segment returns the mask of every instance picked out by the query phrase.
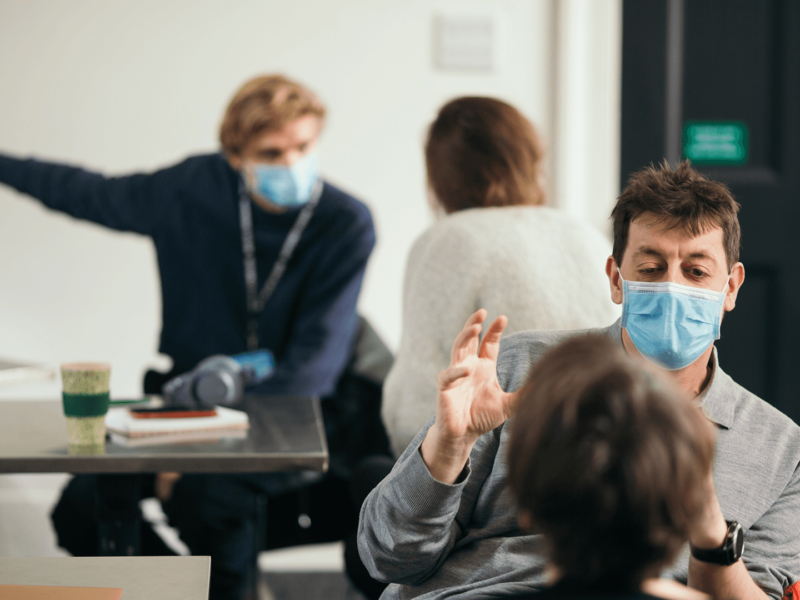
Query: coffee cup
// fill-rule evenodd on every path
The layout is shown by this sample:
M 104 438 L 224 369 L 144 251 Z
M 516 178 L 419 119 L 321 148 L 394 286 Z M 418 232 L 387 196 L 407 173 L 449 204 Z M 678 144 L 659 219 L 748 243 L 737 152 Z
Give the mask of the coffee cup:
M 64 411 L 67 422 L 67 430 L 70 447 L 93 448 L 100 448 L 105 446 L 105 416 L 109 406 L 109 385 L 110 365 L 101 363 L 67 363 L 61 365 L 63 392 L 62 398 Z

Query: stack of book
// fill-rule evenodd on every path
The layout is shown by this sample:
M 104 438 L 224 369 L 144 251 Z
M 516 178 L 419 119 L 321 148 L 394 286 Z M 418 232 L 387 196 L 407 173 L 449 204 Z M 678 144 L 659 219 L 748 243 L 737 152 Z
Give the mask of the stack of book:
M 211 416 L 183 416 L 176 418 L 163 417 L 155 418 L 136 418 L 127 407 L 110 408 L 106 416 L 106 429 L 110 434 L 112 442 L 125 446 L 138 446 L 181 443 L 191 443 L 224 439 L 246 438 L 249 422 L 247 414 L 241 411 L 218 406 L 213 409 Z

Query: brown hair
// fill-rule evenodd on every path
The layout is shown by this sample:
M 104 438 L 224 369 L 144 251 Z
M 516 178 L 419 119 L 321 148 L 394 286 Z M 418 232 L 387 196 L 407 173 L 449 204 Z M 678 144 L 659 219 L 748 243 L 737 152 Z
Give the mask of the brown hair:
M 325 119 L 325 107 L 313 92 L 301 85 L 281 75 L 268 75 L 255 78 L 247 82 L 238 90 L 229 104 L 220 127 L 220 140 L 223 150 L 228 154 L 239 155 L 257 134 L 280 129 L 289 122 L 310 114 Z
M 521 392 L 508 449 L 509 483 L 520 507 L 530 515 L 533 526 L 543 534 L 551 550 L 551 559 L 567 580 L 597 588 L 634 589 L 674 559 L 703 505 L 702 483 L 710 472 L 714 443 L 713 430 L 701 412 L 666 379 L 625 355 L 623 350 L 605 337 L 582 336 L 570 339 L 546 354 L 533 369 L 528 382 Z
M 539 136 L 532 124 L 518 111 L 507 103 L 492 98 L 478 97 L 463 97 L 451 101 L 442 107 L 429 129 L 425 150 L 428 181 L 442 207 L 448 213 L 469 208 L 480 207 L 518 205 L 537 205 L 544 203 L 544 192 L 541 186 L 541 164 L 543 149 Z
M 716 226 L 722 229 L 728 272 L 738 262 L 741 236 L 738 218 L 739 205 L 734 199 L 729 189 L 722 183 L 711 181 L 692 168 L 688 160 L 680 163 L 674 171 L 666 161 L 657 166 L 651 165 L 631 175 L 611 214 L 614 232 L 613 257 L 620 267 L 627 244 L 630 223 L 645 213 L 655 214 L 667 228 L 683 228 L 692 238 Z

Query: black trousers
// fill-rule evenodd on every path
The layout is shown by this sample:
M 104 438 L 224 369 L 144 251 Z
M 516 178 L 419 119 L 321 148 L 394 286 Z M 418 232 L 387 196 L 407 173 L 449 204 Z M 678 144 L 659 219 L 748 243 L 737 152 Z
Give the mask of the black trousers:
M 297 489 L 300 483 L 295 474 L 184 474 L 175 485 L 172 496 L 163 506 L 171 526 L 175 527 L 193 555 L 211 555 L 210 600 L 240 600 L 243 596 L 259 550 L 311 543 L 319 543 L 344 539 L 357 525 L 358 513 L 350 501 L 347 483 L 330 476 Z M 96 494 L 97 475 L 78 475 L 69 482 L 52 514 L 52 519 L 59 545 L 75 556 L 97 556 Z M 151 529 L 148 524 L 142 523 L 141 548 L 143 555 L 165 555 L 174 554 Z M 257 531 L 259 500 L 267 499 L 266 512 L 266 531 Z M 142 477 L 142 497 L 153 496 L 153 476 Z M 267 542 L 260 548 L 256 541 L 265 536 Z

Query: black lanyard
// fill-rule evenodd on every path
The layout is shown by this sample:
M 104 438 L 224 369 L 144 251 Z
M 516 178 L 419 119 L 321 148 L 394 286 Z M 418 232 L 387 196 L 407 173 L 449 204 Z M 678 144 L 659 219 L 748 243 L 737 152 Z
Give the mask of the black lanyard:
M 239 181 L 239 207 L 244 259 L 244 269 L 247 299 L 247 306 L 249 315 L 247 331 L 247 346 L 250 351 L 258 349 L 258 317 L 277 286 L 302 235 L 315 210 L 321 196 L 323 186 L 321 181 L 317 182 L 309 200 L 304 206 L 294 223 L 281 248 L 280 253 L 260 293 L 257 288 L 257 270 L 251 201 L 248 195 L 244 183 Z

